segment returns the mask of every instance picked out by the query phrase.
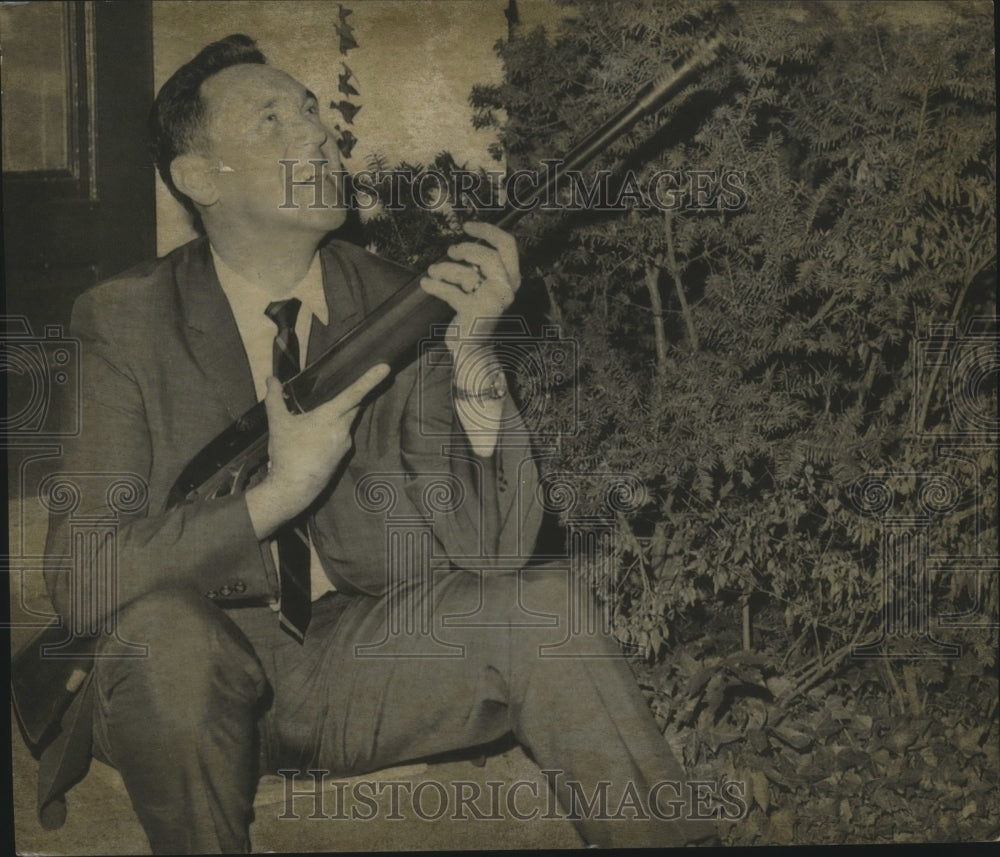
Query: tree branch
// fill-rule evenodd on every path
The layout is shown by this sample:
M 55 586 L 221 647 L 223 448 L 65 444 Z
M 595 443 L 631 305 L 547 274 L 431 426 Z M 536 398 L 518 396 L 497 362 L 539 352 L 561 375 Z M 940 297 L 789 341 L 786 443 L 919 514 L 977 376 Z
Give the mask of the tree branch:
M 916 426 L 918 431 L 924 429 L 934 391 L 940 371 L 945 362 L 944 356 L 937 362 L 933 366 L 930 379 L 924 391 Z M 957 323 L 959 314 L 967 293 L 974 279 L 974 275 L 966 280 L 956 301 L 951 314 L 943 348 L 947 348 L 951 343 L 952 330 Z
M 672 222 L 672 213 L 669 209 L 664 212 L 664 230 L 667 247 L 667 269 L 673 280 L 683 316 L 687 327 L 691 345 L 690 351 L 699 351 L 699 339 L 695 328 L 692 314 L 685 295 L 677 263 Z
M 666 376 L 667 366 L 667 343 L 663 321 L 663 306 L 658 284 L 660 268 L 653 264 L 646 264 L 645 284 L 649 295 L 654 332 L 657 364 L 657 370 L 661 380 Z

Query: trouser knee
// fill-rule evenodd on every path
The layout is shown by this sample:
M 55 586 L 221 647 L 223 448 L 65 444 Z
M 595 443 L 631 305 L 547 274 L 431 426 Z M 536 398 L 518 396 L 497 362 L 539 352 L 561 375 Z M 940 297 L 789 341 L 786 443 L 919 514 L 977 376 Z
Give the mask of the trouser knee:
M 161 591 L 140 598 L 120 611 L 116 636 L 102 641 L 95 663 L 96 700 L 93 737 L 96 755 L 118 768 L 154 853 L 226 853 L 248 850 L 247 827 L 258 770 L 256 740 L 257 707 L 265 684 L 263 670 L 247 639 L 225 612 L 197 592 Z M 135 657 L 136 647 L 145 647 L 145 656 Z
M 504 625 L 510 635 L 513 653 L 541 658 L 574 655 L 595 655 L 601 658 L 621 654 L 614 639 L 611 605 L 596 598 L 589 582 L 568 568 L 557 565 L 543 565 L 522 570 L 517 575 L 485 575 L 483 596 L 484 612 L 494 625 Z
M 146 699 L 158 716 L 173 710 L 196 715 L 204 703 L 219 695 L 251 703 L 265 691 L 266 680 L 258 659 L 246 638 L 224 612 L 199 593 L 166 590 L 149 594 L 124 607 L 119 613 L 115 636 L 102 641 L 95 660 L 98 686 L 109 699 L 125 681 L 130 685 L 129 704 Z

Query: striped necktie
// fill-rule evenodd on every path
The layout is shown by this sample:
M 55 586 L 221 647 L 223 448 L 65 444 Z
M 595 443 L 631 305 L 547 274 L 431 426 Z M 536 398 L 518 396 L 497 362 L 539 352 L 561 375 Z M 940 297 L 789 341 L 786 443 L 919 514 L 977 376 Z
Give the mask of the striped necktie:
M 286 523 L 277 533 L 275 538 L 278 548 L 280 592 L 280 626 L 301 644 L 311 618 L 310 551 L 306 515 Z M 273 373 L 279 381 L 286 382 L 300 371 L 299 343 L 295 330 L 296 318 L 302 302 L 295 298 L 273 302 L 266 308 L 266 314 L 278 327 L 273 346 Z

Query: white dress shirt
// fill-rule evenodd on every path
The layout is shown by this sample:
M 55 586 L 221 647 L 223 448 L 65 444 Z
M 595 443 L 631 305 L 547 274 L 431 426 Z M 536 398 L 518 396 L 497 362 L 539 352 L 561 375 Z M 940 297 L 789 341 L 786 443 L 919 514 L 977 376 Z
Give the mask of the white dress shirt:
M 275 299 L 274 295 L 262 286 L 247 279 L 227 265 L 212 246 L 212 255 L 217 276 L 232 311 L 249 364 L 258 402 L 266 396 L 266 378 L 273 375 L 273 345 L 277 330 L 275 323 L 265 314 L 265 310 Z M 304 367 L 313 316 L 325 326 L 329 324 L 329 312 L 325 297 L 319 253 L 316 254 L 306 275 L 284 299 L 298 298 L 302 303 L 296 319 L 295 332 L 299 342 L 300 363 Z M 310 571 L 312 601 L 335 589 L 323 570 L 313 544 L 310 539 Z M 272 539 L 271 548 L 277 566 L 277 545 Z

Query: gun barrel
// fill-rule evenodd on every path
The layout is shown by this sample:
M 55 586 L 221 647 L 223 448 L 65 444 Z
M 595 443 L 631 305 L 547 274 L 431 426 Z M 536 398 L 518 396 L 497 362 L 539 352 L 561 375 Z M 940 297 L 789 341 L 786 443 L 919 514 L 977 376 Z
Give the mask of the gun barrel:
M 508 208 L 495 223 L 502 228 L 509 229 L 534 206 L 535 200 L 550 198 L 566 172 L 580 170 L 631 128 L 641 119 L 658 109 L 668 101 L 702 69 L 714 59 L 721 44 L 721 37 L 712 36 L 705 39 L 695 53 L 685 60 L 677 63 L 660 77 L 646 84 L 636 95 L 630 103 L 578 144 L 560 160 L 551 162 L 555 169 L 545 170 L 545 182 L 521 199 L 517 207 Z
M 345 389 L 365 367 L 384 361 L 395 368 L 414 350 L 421 339 L 427 338 L 432 326 L 445 324 L 453 314 L 449 306 L 419 289 L 419 276 L 378 307 L 309 366 L 284 385 L 286 403 L 293 412 L 304 412 L 335 396 Z M 508 231 L 541 199 L 550 197 L 567 171 L 581 169 L 645 116 L 659 108 L 716 55 L 721 40 L 715 36 L 706 39 L 693 55 L 641 89 L 632 102 L 577 145 L 562 160 L 551 162 L 555 168 L 545 170 L 545 180 L 534 187 L 515 207 L 509 205 L 493 223 Z

